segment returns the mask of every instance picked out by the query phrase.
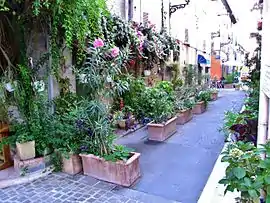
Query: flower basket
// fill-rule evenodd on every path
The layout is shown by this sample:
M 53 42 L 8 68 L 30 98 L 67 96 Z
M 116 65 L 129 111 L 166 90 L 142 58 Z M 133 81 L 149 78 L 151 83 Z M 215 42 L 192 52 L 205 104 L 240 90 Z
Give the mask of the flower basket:
M 173 117 L 164 124 L 157 124 L 151 123 L 147 124 L 148 132 L 149 136 L 149 140 L 158 141 L 162 142 L 163 141 L 164 141 L 174 134 L 175 132 L 176 134 L 177 128 L 176 130 L 177 117 Z
M 107 161 L 103 158 L 101 158 L 91 154 L 80 154 L 81 158 L 82 158 L 83 170 L 84 174 L 101 180 L 117 184 L 123 186 L 128 187 L 132 185 L 141 175 L 140 171 L 139 162 L 140 154 L 138 153 L 132 152 L 130 157 L 126 162 L 122 161 L 113 162 L 111 161 Z
M 17 153 L 20 159 L 22 160 L 26 160 L 35 158 L 35 141 L 29 141 L 31 142 L 20 143 L 16 143 L 16 145 Z
M 177 125 L 183 125 L 188 122 L 192 119 L 192 110 L 190 109 L 186 109 L 188 110 L 184 110 L 179 113 L 178 112 L 177 119 Z
M 206 110 L 206 103 L 203 101 L 199 102 L 194 106 L 194 108 L 192 109 L 192 113 L 195 114 L 201 114 L 205 112 Z
M 82 161 L 80 156 L 75 154 L 70 154 L 68 158 L 64 157 L 62 159 L 63 167 L 62 165 L 62 170 L 63 172 L 71 175 L 75 175 L 81 172 L 82 170 Z

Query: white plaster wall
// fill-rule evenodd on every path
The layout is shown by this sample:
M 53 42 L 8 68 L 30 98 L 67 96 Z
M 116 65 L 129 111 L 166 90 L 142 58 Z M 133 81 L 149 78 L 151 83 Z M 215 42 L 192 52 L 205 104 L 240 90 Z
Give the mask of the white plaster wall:
M 110 11 L 110 12 L 123 18 L 126 18 L 126 15 L 125 0 L 107 0 L 107 4 L 108 8 Z

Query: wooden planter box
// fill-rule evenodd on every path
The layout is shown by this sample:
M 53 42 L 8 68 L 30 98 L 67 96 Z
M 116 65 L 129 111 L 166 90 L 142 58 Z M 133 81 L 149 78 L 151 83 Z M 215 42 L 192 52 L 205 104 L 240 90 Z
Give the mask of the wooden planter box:
M 218 98 L 218 92 L 214 92 L 212 93 L 211 94 L 211 99 L 212 101 L 216 101 Z
M 178 114 L 177 117 L 177 125 L 183 125 L 188 122 L 192 119 L 192 110 L 190 109 L 183 111 Z
M 192 112 L 194 114 L 201 114 L 205 112 L 206 110 L 206 103 L 202 101 L 203 102 L 199 102 L 193 107 Z
M 0 170 L 2 170 L 8 168 L 13 165 L 13 162 L 11 158 L 10 148 L 9 145 L 3 145 L 1 151 L 3 152 L 1 153 L 0 154 L 0 159 L 2 163 L 0 165 Z M 6 124 L 4 124 L 0 123 L 0 141 L 4 138 L 8 137 L 9 135 L 9 126 Z
M 63 157 L 62 159 L 63 167 L 62 165 L 62 170 L 63 172 L 71 175 L 75 175 L 81 172 L 82 170 L 82 161 L 80 156 L 78 155 L 70 155 L 69 158 L 67 158 Z
M 140 154 L 138 153 L 131 153 L 132 156 L 125 162 L 123 161 L 119 161 L 115 162 L 107 161 L 103 158 L 101 158 L 91 154 L 80 154 L 81 158 L 82 156 L 83 170 L 84 174 L 105 181 L 117 184 L 122 186 L 129 187 L 141 176 L 139 162 Z
M 157 124 L 151 123 L 147 124 L 149 137 L 149 140 L 158 141 L 162 142 L 163 141 L 167 139 L 171 136 L 177 131 L 176 126 L 177 117 L 173 117 L 173 118 L 169 120 L 164 124 Z

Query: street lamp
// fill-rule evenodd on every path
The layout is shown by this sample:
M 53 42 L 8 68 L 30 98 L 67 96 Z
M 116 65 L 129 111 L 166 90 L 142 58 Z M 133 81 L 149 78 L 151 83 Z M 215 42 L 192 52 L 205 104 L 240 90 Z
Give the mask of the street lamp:
M 178 4 L 172 5 L 170 1 L 169 6 L 169 16 L 170 16 L 174 13 L 179 9 L 184 9 L 190 2 L 190 0 L 184 0 L 184 2 L 180 4 Z
M 176 11 L 180 9 L 184 9 L 188 4 L 189 6 L 189 4 L 191 0 L 182 0 L 182 3 L 174 4 L 171 3 L 171 1 L 169 1 L 169 32 L 171 32 L 171 15 L 176 12 Z M 163 4 L 163 0 L 162 1 L 162 6 Z

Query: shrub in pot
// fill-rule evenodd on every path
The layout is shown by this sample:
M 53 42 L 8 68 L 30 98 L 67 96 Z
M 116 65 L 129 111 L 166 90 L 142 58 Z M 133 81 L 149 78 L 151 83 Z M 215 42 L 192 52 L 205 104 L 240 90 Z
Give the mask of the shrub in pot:
M 192 119 L 192 109 L 194 105 L 194 103 L 190 98 L 186 98 L 188 99 L 176 100 L 175 109 L 177 113 L 177 124 L 179 125 L 183 125 L 188 122 Z
M 78 130 L 84 123 L 80 118 L 80 113 L 84 110 L 83 105 L 79 104 L 76 102 L 70 105 L 69 104 L 67 109 L 61 109 L 61 103 L 65 100 L 67 104 L 71 101 L 66 97 L 62 97 L 57 99 L 55 103 L 58 105 L 56 105 L 55 130 L 55 136 L 51 139 L 53 139 L 53 146 L 59 154 L 61 159 L 61 170 L 66 173 L 73 175 L 80 173 L 82 170 L 82 166 L 81 159 L 79 155 L 80 151 L 81 139 L 82 139 L 81 135 Z
M 216 89 L 212 89 L 210 90 L 211 94 L 211 101 L 214 101 L 218 99 L 218 90 Z
M 30 159 L 35 158 L 36 155 L 35 144 L 34 136 L 29 131 L 27 125 L 24 123 L 20 123 L 22 124 L 17 124 L 12 126 L 15 131 L 15 133 L 16 141 L 15 139 L 16 144 L 16 148 L 17 154 L 21 160 L 26 160 Z
M 170 86 L 169 85 L 167 89 L 160 88 L 160 86 L 155 87 L 147 89 L 145 93 L 145 106 L 147 110 L 145 113 L 145 116 L 152 119 L 151 123 L 147 124 L 149 137 L 149 140 L 162 141 L 166 140 L 168 138 L 176 132 L 176 121 L 177 117 L 173 116 L 175 115 L 174 108 L 174 98 L 173 91 L 169 91 L 172 87 Z
M 129 53 L 128 49 L 120 49 L 110 44 L 105 44 L 101 39 L 97 39 L 93 42 L 94 47 L 88 47 L 88 55 L 84 67 L 78 70 L 78 74 L 84 74 L 86 79 L 84 82 L 89 91 L 88 98 L 85 109 L 80 116 L 80 118 L 83 123 L 78 130 L 78 133 L 82 136 L 80 149 L 81 151 L 80 156 L 82 157 L 83 169 L 84 174 L 95 178 L 125 186 L 131 186 L 140 176 L 139 158 L 140 154 L 128 151 L 125 147 L 119 147 L 114 145 L 115 138 L 109 117 L 109 108 L 104 103 L 102 98 L 108 97 L 109 98 L 116 94 L 110 88 L 106 88 L 108 85 L 107 77 L 114 79 L 117 75 L 121 74 L 121 69 L 126 66 L 125 62 L 129 60 Z
M 84 111 L 82 115 L 81 120 L 84 124 L 79 127 L 79 132 L 83 137 L 81 143 L 81 153 L 80 155 L 82 159 L 83 167 L 84 174 L 99 179 L 110 182 L 129 187 L 131 185 L 140 177 L 140 173 L 139 160 L 140 154 L 133 152 L 129 150 L 123 146 L 114 145 L 115 136 L 113 133 L 113 129 L 110 122 L 108 118 L 108 110 L 105 105 L 97 101 L 92 101 L 88 103 L 88 107 Z
M 194 114 L 201 114 L 205 112 L 207 107 L 208 102 L 211 100 L 211 95 L 209 91 L 201 91 L 196 95 L 195 99 L 196 103 L 192 111 L 193 111 Z
M 135 119 L 131 112 L 130 108 L 126 106 L 122 111 L 118 111 L 114 114 L 113 119 L 117 126 L 121 129 L 126 129 L 126 130 L 130 128 L 134 125 L 135 121 Z

